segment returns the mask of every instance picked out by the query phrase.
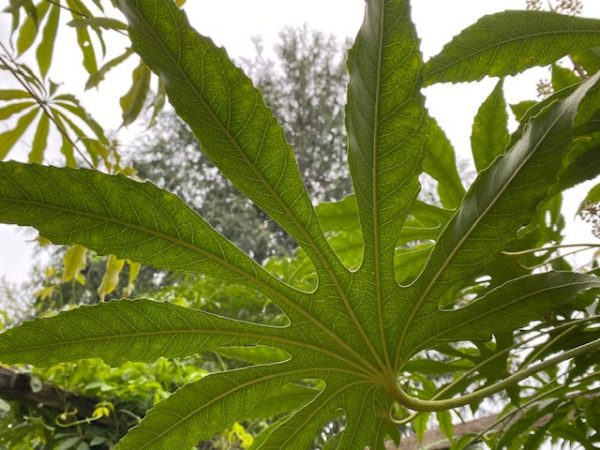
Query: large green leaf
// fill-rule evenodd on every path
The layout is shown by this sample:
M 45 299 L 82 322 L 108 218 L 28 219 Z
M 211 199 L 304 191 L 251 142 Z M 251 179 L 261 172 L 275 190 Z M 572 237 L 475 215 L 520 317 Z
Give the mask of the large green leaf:
M 437 311 L 440 298 L 461 286 L 470 278 L 479 274 L 508 243 L 516 237 L 516 232 L 530 221 L 539 203 L 549 196 L 550 190 L 556 185 L 563 157 L 569 146 L 578 105 L 588 90 L 596 84 L 600 75 L 595 75 L 564 100 L 555 102 L 542 113 L 533 119 L 514 146 L 479 176 L 471 186 L 461 206 L 442 233 L 421 276 L 406 292 L 406 304 L 396 305 L 396 314 L 402 324 L 396 356 L 399 363 L 406 360 L 401 355 L 413 347 L 414 343 L 407 344 L 411 329 Z
M 265 105 L 260 93 L 242 71 L 233 65 L 222 48 L 217 48 L 211 40 L 198 34 L 189 24 L 186 15 L 171 2 L 159 2 L 124 0 L 120 4 L 129 22 L 129 32 L 135 49 L 142 57 L 145 63 L 162 79 L 170 101 L 178 113 L 189 125 L 199 139 L 203 151 L 231 182 L 281 225 L 302 247 L 316 268 L 323 291 L 320 298 L 330 298 L 341 307 L 333 309 L 330 302 L 314 301 L 310 304 L 310 310 L 326 319 L 344 322 L 348 329 L 358 328 L 358 335 L 345 336 L 346 340 L 369 346 L 370 341 L 349 302 L 349 273 L 335 255 L 324 236 L 301 178 L 291 146 L 286 142 L 283 130 Z M 372 356 L 379 358 L 375 351 Z
M 419 191 L 418 178 L 425 153 L 427 122 L 424 100 L 420 92 L 422 59 L 417 35 L 410 16 L 409 1 L 367 1 L 364 21 L 353 46 L 349 52 L 347 63 L 350 77 L 346 113 L 346 123 L 348 134 L 348 160 L 352 176 L 364 242 L 364 255 L 359 272 L 362 278 L 358 283 L 370 286 L 374 294 L 374 305 L 369 302 L 359 303 L 358 317 L 370 343 L 389 365 L 389 360 L 384 325 L 384 305 L 394 294 L 394 257 L 396 242 L 407 214 Z
M 186 206 L 175 196 L 148 183 L 140 183 L 121 176 L 110 176 L 84 169 L 57 168 L 8 162 L 0 164 L 0 221 L 35 226 L 42 235 L 56 243 L 78 243 L 103 254 L 114 254 L 120 258 L 148 263 L 168 270 L 206 273 L 255 287 L 259 278 L 267 285 L 286 290 L 247 256 L 223 238 L 193 211 Z
M 281 225 L 301 245 L 296 258 L 269 261 L 267 265 L 294 287 L 276 278 L 216 232 L 174 196 L 150 184 L 87 170 L 64 169 L 0 162 L 0 221 L 32 226 L 54 242 L 81 244 L 97 252 L 170 270 L 203 273 L 259 291 L 286 313 L 281 327 L 267 327 L 146 300 L 103 304 L 28 322 L 0 335 L 0 360 L 12 362 L 47 364 L 84 357 L 100 357 L 114 364 L 126 359 L 184 356 L 207 349 L 250 363 L 274 362 L 215 374 L 184 387 L 154 408 L 121 442 L 120 449 L 171 449 L 191 447 L 243 419 L 282 415 L 256 440 L 255 448 L 305 450 L 326 423 L 342 418 L 346 426 L 329 447 L 382 450 L 386 436 L 399 437 L 391 417 L 405 408 L 428 412 L 413 425 L 424 433 L 429 412 L 478 402 L 536 372 L 599 347 L 595 334 L 583 343 L 562 342 L 560 353 L 510 375 L 506 362 L 514 331 L 567 304 L 577 294 L 600 286 L 594 275 L 554 272 L 532 275 L 501 253 L 509 244 L 519 250 L 557 240 L 561 222 L 556 201 L 543 202 L 559 188 L 558 180 L 577 134 L 594 120 L 595 96 L 585 96 L 600 75 L 563 91 L 526 112 L 505 153 L 491 150 L 489 162 L 465 195 L 457 175 L 453 148 L 423 107 L 420 51 L 407 0 L 367 0 L 366 17 L 348 59 L 350 79 L 347 113 L 350 164 L 356 194 L 340 202 L 313 209 L 283 131 L 248 78 L 229 61 L 224 51 L 190 27 L 185 15 L 172 1 L 121 0 L 134 46 L 146 65 L 160 77 L 172 104 L 199 137 L 202 149 L 232 183 Z M 422 351 L 435 348 L 451 359 L 448 369 L 460 380 L 443 394 L 464 395 L 443 400 L 423 400 L 407 395 L 401 376 L 413 374 L 408 393 L 426 398 L 436 395 L 436 384 L 417 372 L 431 370 Z M 416 201 L 422 167 L 439 183 L 443 208 Z M 67 97 L 52 112 L 71 129 L 77 129 L 65 111 L 85 121 L 83 112 Z M 580 124 L 573 124 L 581 99 L 590 102 Z M 448 342 L 489 340 L 493 334 L 495 341 L 465 347 Z M 446 432 L 451 433 L 447 413 L 439 413 Z M 481 283 L 485 275 L 491 277 L 489 289 Z M 485 390 L 467 391 L 476 382 Z
M 122 1 L 121 6 L 130 24 L 129 31 L 135 51 L 141 55 L 145 63 L 162 79 L 171 103 L 179 114 L 190 126 L 200 141 L 203 151 L 231 182 L 282 225 L 320 265 L 332 265 L 321 254 L 332 254 L 323 237 L 299 173 L 292 149 L 286 142 L 283 131 L 264 102 L 260 93 L 242 71 L 231 63 L 224 49 L 218 47 L 209 39 L 200 35 L 190 26 L 184 13 L 171 2 Z
M 201 311 L 149 300 L 124 301 L 103 303 L 95 307 L 84 306 L 74 310 L 61 313 L 54 317 L 27 322 L 17 329 L 6 331 L 0 344 L 0 360 L 7 365 L 26 362 L 40 366 L 48 366 L 60 362 L 93 357 L 98 357 L 111 364 L 120 364 L 126 361 L 152 361 L 160 357 L 180 357 L 234 343 L 239 345 L 265 343 L 289 348 L 292 341 L 287 339 L 285 329 L 254 324 L 220 317 Z
M 600 45 L 600 20 L 567 16 L 551 12 L 535 11 L 506 11 L 486 16 L 464 30 L 443 48 L 441 52 L 426 63 L 426 84 L 441 82 L 460 82 L 481 80 L 485 75 L 502 77 L 519 73 L 530 67 L 547 65 L 565 56 L 583 49 Z
M 260 404 L 266 394 L 302 377 L 316 375 L 309 367 L 303 368 L 286 364 L 278 364 L 269 366 L 260 366 L 209 375 L 198 381 L 182 387 L 173 395 L 150 410 L 141 424 L 132 429 L 116 448 L 120 450 L 130 450 L 150 449 L 163 450 L 169 448 L 191 448 L 201 440 L 208 440 L 216 433 L 247 417 L 256 406 Z

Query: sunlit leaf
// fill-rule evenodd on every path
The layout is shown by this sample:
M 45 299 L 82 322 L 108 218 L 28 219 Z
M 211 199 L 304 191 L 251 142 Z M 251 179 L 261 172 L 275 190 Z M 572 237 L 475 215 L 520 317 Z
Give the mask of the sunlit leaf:
M 128 92 L 120 98 L 120 103 L 122 111 L 123 123 L 125 125 L 131 124 L 140 114 L 144 106 L 147 96 L 150 84 L 151 77 L 151 73 L 148 67 L 142 62 L 134 69 L 132 76 L 132 83 Z
M 48 138 L 50 123 L 49 117 L 47 114 L 43 113 L 37 125 L 36 130 L 32 144 L 31 149 L 28 156 L 28 161 L 31 163 L 41 163 L 43 159 L 44 152 L 46 148 Z
M 503 92 L 503 80 L 500 80 L 492 92 L 480 107 L 475 117 L 472 129 L 471 140 L 472 152 L 475 165 L 478 171 L 481 171 L 489 166 L 493 162 L 495 158 L 503 154 L 509 141 L 508 118 L 507 108 Z
M 31 124 L 39 112 L 37 108 L 36 108 L 19 118 L 14 128 L 0 134 L 0 160 L 4 159 L 13 147 L 22 136 L 26 130 Z
M 61 8 L 57 6 L 53 6 L 50 10 L 47 21 L 42 33 L 42 39 L 36 51 L 36 57 L 42 78 L 45 78 L 50 67 L 53 55 L 60 17 L 60 12 Z
M 474 24 L 464 30 L 442 49 L 440 53 L 426 63 L 426 83 L 473 81 L 479 80 L 486 76 L 497 76 L 502 77 L 515 74 L 531 67 L 547 65 L 571 53 L 591 47 L 600 46 L 600 20 L 583 18 L 542 11 L 505 11 L 481 18 Z

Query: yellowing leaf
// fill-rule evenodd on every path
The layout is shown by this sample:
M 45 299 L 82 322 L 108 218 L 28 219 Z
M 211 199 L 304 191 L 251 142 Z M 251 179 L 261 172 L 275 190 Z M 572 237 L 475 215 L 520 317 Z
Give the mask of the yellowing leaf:
M 106 270 L 105 274 L 102 280 L 100 287 L 98 289 L 98 294 L 101 301 L 104 301 L 105 297 L 109 294 L 113 292 L 118 287 L 119 281 L 119 275 L 123 268 L 125 260 L 117 259 L 114 255 L 110 255 L 107 259 Z
M 64 265 L 61 281 L 64 282 L 75 280 L 80 282 L 81 271 L 87 266 L 87 260 L 86 256 L 87 252 L 86 248 L 80 245 L 75 245 L 68 248 L 68 249 L 65 253 L 63 261 Z
M 128 282 L 127 286 L 123 295 L 126 296 L 130 296 L 133 291 L 135 286 L 135 282 L 139 274 L 141 267 L 141 263 L 134 262 L 127 260 L 129 267 Z

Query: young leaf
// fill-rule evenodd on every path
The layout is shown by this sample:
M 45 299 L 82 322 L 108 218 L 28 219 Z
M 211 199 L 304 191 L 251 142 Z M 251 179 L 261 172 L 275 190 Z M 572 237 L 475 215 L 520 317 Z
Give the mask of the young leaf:
M 120 55 L 114 58 L 107 62 L 95 72 L 90 75 L 86 83 L 85 88 L 87 90 L 98 86 L 104 79 L 106 75 L 110 70 L 119 65 L 127 59 L 133 54 L 132 50 L 128 48 Z
M 430 118 L 429 130 L 429 134 L 427 142 L 427 148 L 423 162 L 423 170 L 438 182 L 437 189 L 439 197 L 443 207 L 449 209 L 456 209 L 460 204 L 465 194 L 465 190 L 457 170 L 454 149 L 444 132 L 433 118 Z
M 13 129 L 0 134 L 0 160 L 4 159 L 12 148 L 31 124 L 39 112 L 37 107 L 26 114 L 20 117 Z
M 97 63 L 94 49 L 88 30 L 85 28 L 76 28 L 77 42 L 83 56 L 83 65 L 89 74 L 97 72 Z M 72 16 L 73 20 L 80 19 L 79 15 L 74 12 L 77 11 L 85 13 L 82 9 L 80 4 L 74 0 L 66 0 L 68 7 L 73 11 Z
M 6 89 L 2 89 L 0 92 L 0 101 L 4 101 L 18 99 L 31 99 L 31 95 L 27 91 L 21 90 Z
M 478 172 L 488 167 L 499 155 L 503 154 L 509 141 L 508 120 L 508 114 L 506 110 L 506 103 L 504 99 L 503 88 L 503 80 L 500 80 L 492 92 L 480 107 L 475 117 L 472 130 L 471 138 L 472 152 L 475 165 Z
M 126 30 L 127 25 L 119 20 L 113 18 L 105 17 L 79 17 L 73 19 L 66 24 L 75 28 L 98 27 L 110 30 Z
M 36 6 L 37 16 L 28 15 L 20 29 L 16 44 L 16 47 L 19 55 L 22 54 L 29 49 L 35 40 L 42 21 L 48 11 L 50 6 L 50 2 L 44 1 L 40 1 Z
M 80 245 L 71 246 L 66 252 L 63 259 L 64 265 L 63 273 L 61 279 L 62 283 L 73 281 L 73 280 L 80 281 L 83 276 L 81 273 L 85 268 L 87 264 L 87 252 L 86 248 Z
M 125 264 L 125 260 L 118 259 L 113 255 L 109 255 L 106 264 L 106 270 L 99 287 L 98 288 L 98 295 L 102 303 L 105 299 L 106 295 L 112 293 L 117 287 L 119 283 L 119 276 Z
M 452 82 L 477 81 L 487 75 L 502 77 L 519 73 L 531 67 L 550 64 L 567 55 L 591 47 L 600 46 L 600 20 L 567 16 L 551 12 L 537 11 L 506 11 L 485 16 L 463 31 L 444 47 L 442 51 L 427 62 L 425 72 L 426 85 L 442 82 Z
M 142 62 L 132 71 L 132 83 L 130 88 L 127 93 L 120 98 L 120 103 L 122 111 L 123 123 L 126 126 L 132 123 L 140 114 L 144 106 L 150 85 L 151 73 L 148 67 Z
M 61 8 L 57 5 L 53 5 L 49 13 L 47 22 L 43 30 L 42 39 L 36 51 L 36 57 L 42 78 L 45 78 L 50 67 L 60 18 L 60 12 Z
M 43 112 L 40 119 L 38 123 L 32 144 L 31 150 L 29 154 L 28 159 L 30 163 L 41 163 L 43 159 L 43 155 L 46 148 L 50 125 L 49 120 L 49 116 Z
M 13 115 L 18 113 L 32 106 L 36 105 L 36 103 L 32 101 L 26 101 L 28 102 L 13 103 L 1 108 L 0 109 L 0 120 L 5 120 L 9 118 Z

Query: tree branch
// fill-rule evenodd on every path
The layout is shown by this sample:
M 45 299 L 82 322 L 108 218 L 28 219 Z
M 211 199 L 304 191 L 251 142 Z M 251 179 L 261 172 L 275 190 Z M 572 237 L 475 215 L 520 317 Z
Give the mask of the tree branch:
M 31 374 L 21 373 L 13 369 L 0 366 L 0 397 L 6 400 L 20 403 L 47 414 L 48 410 L 59 415 L 66 411 L 75 412 L 74 418 L 85 421 L 91 419 L 96 406 L 101 400 L 85 396 L 62 389 L 46 382 L 42 382 L 40 390 L 32 391 Z M 129 425 L 127 418 L 112 414 L 92 421 L 93 423 L 116 430 L 126 431 Z

